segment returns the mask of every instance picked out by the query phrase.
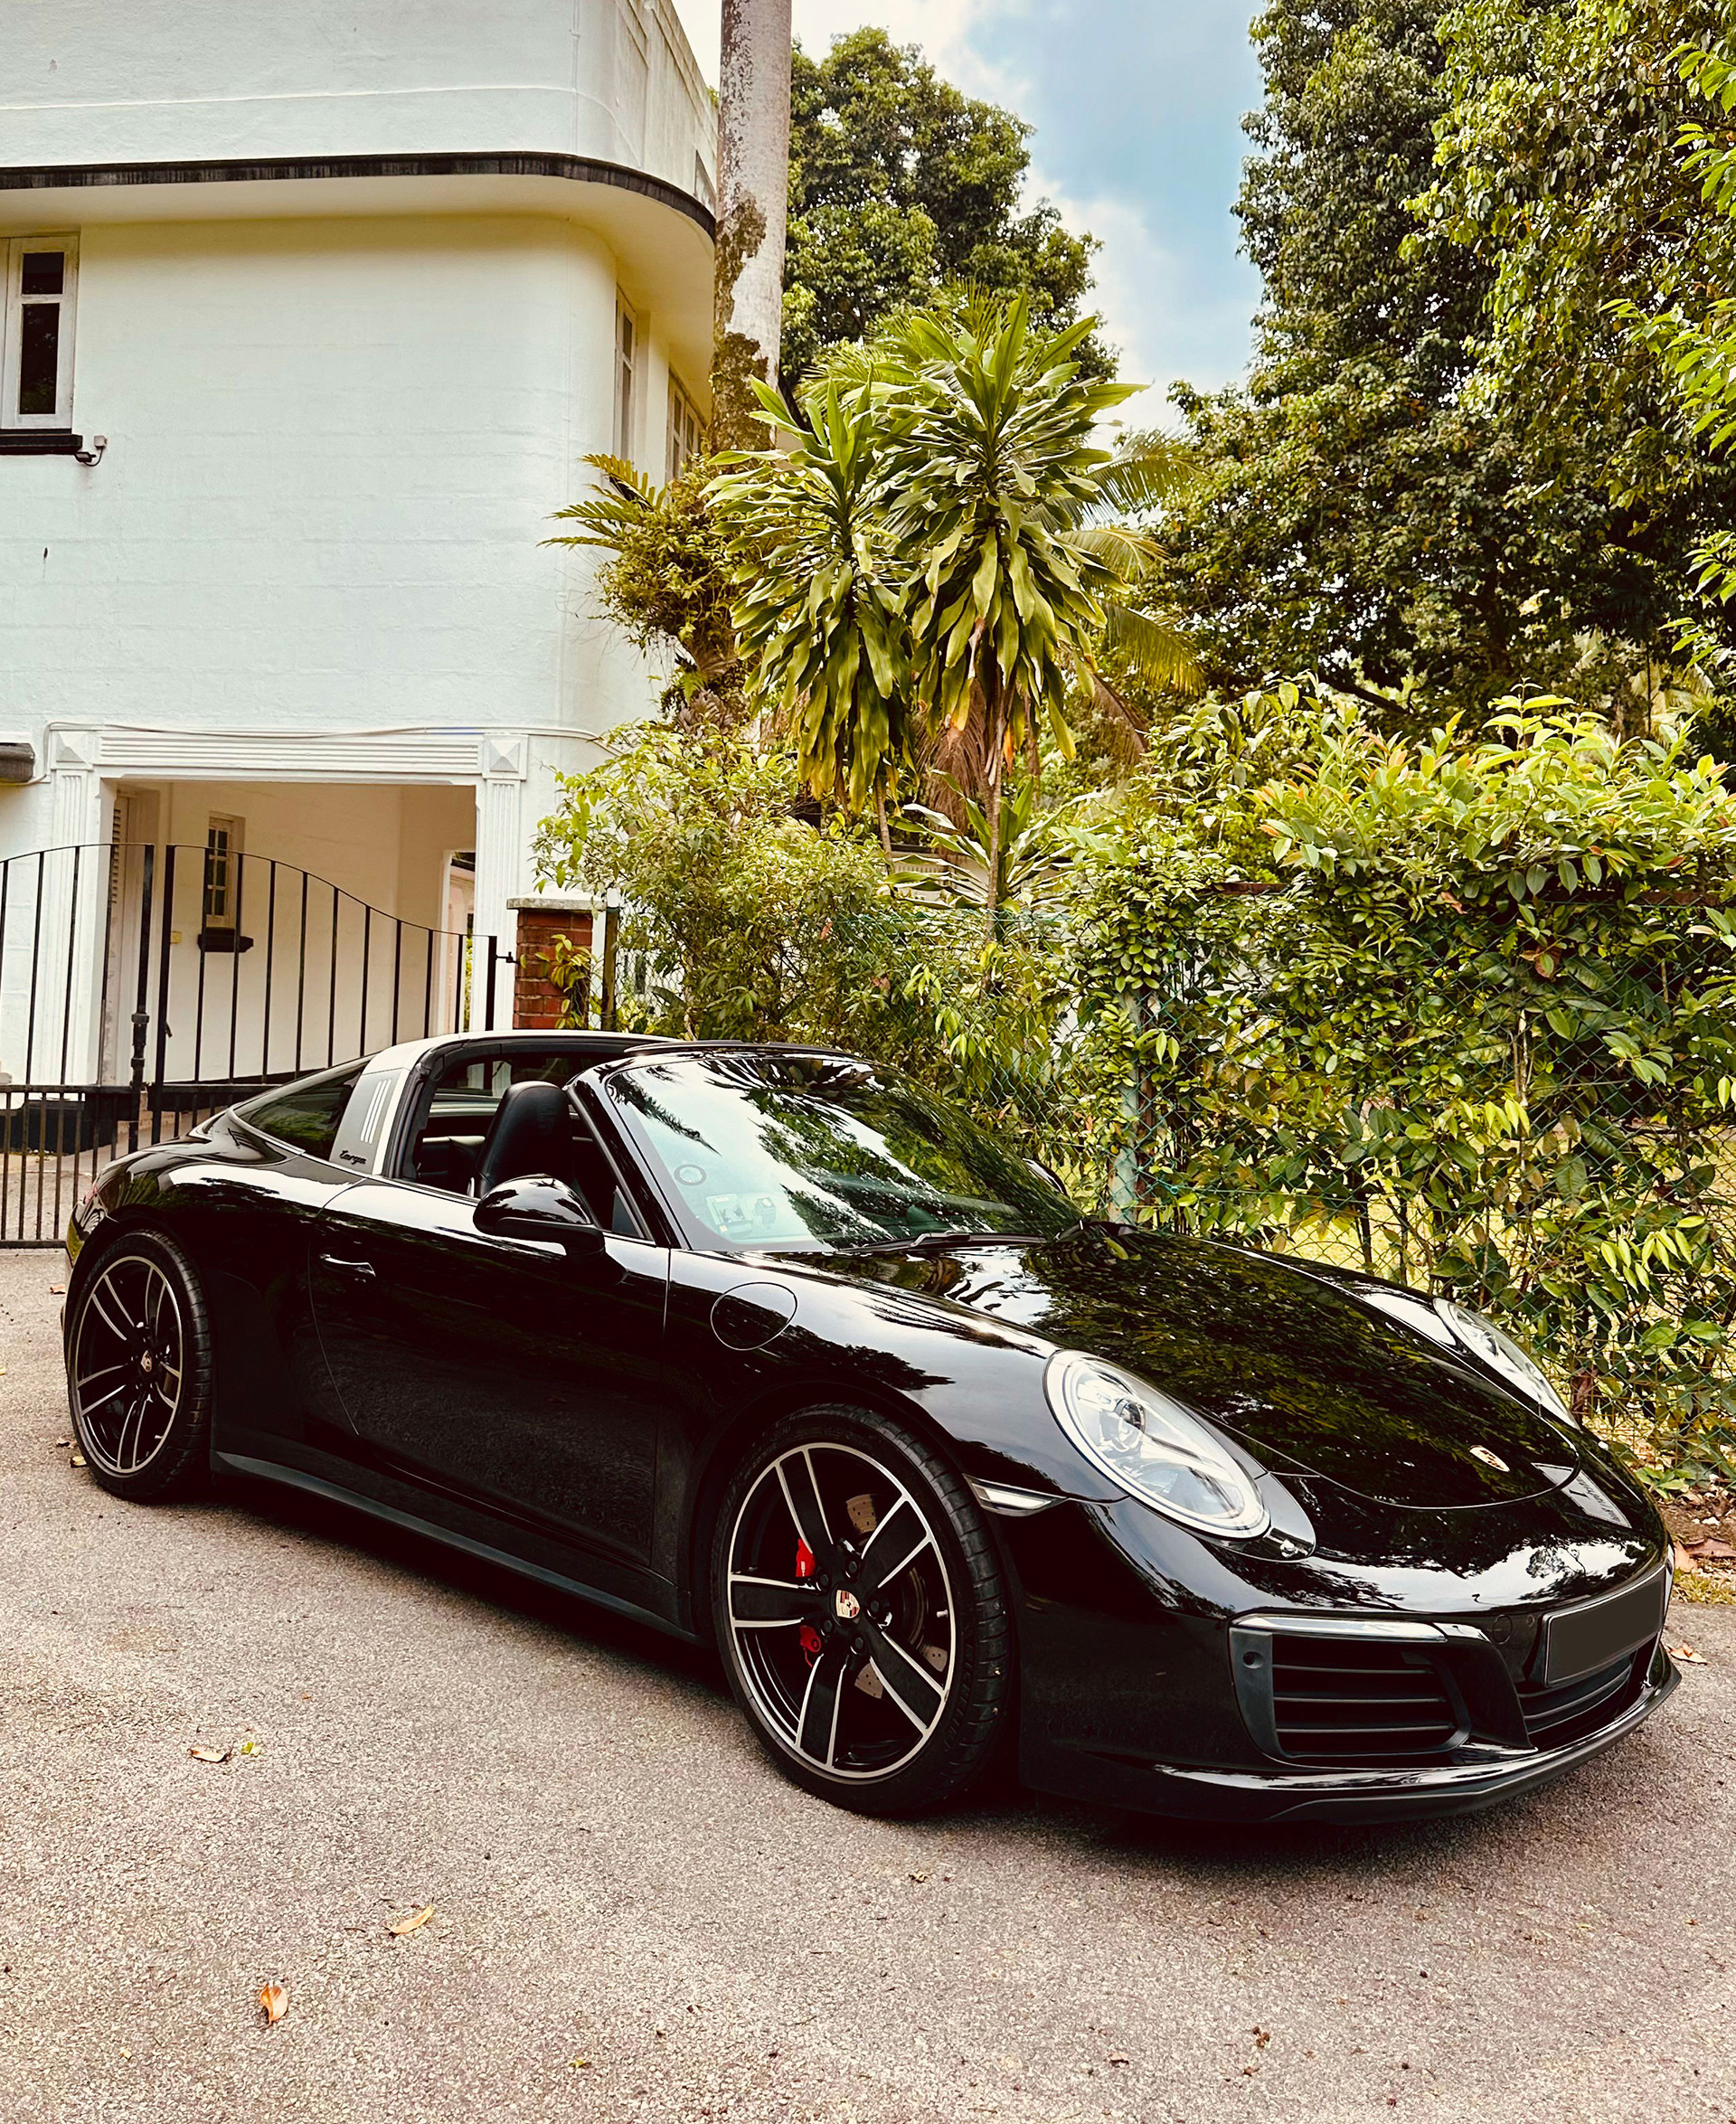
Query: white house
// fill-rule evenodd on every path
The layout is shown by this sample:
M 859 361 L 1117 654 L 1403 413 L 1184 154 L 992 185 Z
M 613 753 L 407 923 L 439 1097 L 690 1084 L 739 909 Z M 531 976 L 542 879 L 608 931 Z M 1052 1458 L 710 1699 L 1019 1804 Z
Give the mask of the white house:
M 711 343 L 715 109 L 665 0 L 8 0 L 0 70 L 0 844 L 12 903 L 0 911 L 0 1071 L 18 1082 L 125 1081 L 134 1012 L 144 1007 L 153 1074 L 230 1077 L 302 1062 L 446 1024 L 467 1007 L 459 931 L 511 939 L 510 900 L 530 890 L 529 836 L 555 799 L 554 776 L 596 760 L 595 736 L 650 703 L 646 669 L 591 609 L 588 556 L 544 545 L 551 513 L 589 489 L 584 454 L 615 448 L 662 479 L 703 419 Z M 325 1027 L 326 1009 L 373 1012 L 372 1024 Z

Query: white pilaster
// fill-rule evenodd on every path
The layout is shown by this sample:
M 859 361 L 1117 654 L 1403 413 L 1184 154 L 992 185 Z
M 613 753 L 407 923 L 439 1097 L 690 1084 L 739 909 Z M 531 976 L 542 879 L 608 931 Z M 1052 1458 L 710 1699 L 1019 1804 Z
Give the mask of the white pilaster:
M 51 849 L 42 874 L 42 897 L 38 983 L 39 1007 L 29 1071 L 37 1081 L 87 1082 L 96 1076 L 100 954 L 107 911 L 108 852 L 102 835 L 104 803 L 93 748 L 83 732 L 60 732 L 54 738 L 51 761 Z
M 488 939 L 494 938 L 499 953 L 512 952 L 516 924 L 508 902 L 523 892 L 526 863 L 524 800 L 528 767 L 528 742 L 522 736 L 486 738 L 482 750 L 482 777 L 478 784 L 475 920 L 471 997 L 471 1028 L 484 1025 L 488 969 Z M 497 967 L 495 1024 L 496 1029 L 511 1024 L 513 967 Z

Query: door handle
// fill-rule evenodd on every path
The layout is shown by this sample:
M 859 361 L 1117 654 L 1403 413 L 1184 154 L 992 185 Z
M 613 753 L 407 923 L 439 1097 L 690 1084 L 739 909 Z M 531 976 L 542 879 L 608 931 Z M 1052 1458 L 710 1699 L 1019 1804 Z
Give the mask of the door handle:
M 365 1260 L 352 1259 L 327 1253 L 319 1256 L 323 1265 L 365 1280 L 375 1279 L 377 1272 L 373 1265 Z

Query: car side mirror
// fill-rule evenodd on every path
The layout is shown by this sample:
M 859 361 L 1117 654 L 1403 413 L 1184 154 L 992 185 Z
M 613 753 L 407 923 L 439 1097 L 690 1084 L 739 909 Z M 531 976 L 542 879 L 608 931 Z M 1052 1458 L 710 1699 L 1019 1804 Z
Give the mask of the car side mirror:
M 594 1259 L 604 1252 L 606 1234 L 592 1218 L 580 1195 L 569 1185 L 550 1175 L 528 1175 L 505 1181 L 476 1204 L 473 1220 L 477 1230 L 488 1235 L 561 1244 L 572 1259 Z

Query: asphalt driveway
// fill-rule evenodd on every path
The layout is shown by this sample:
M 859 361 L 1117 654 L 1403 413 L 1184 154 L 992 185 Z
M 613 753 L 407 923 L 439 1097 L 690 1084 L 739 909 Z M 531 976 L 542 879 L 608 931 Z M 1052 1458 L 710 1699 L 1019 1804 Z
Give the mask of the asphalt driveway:
M 1732 1997 L 1736 1610 L 1676 1607 L 1671 1630 L 1705 1656 L 1650 1728 L 1553 1791 L 1473 1820 L 1406 1831 L 1224 1832 L 1130 1822 L 1003 1792 L 967 1812 L 917 1825 L 856 1821 L 795 1792 L 761 1763 L 707 1658 L 346 1515 L 270 1494 L 152 1511 L 117 1505 L 70 1464 L 56 1336 L 58 1256 L 0 1254 L 0 2116 L 9 2124 L 467 2119 L 941 2120 L 1343 2120 L 1415 2112 L 1459 2124 L 1736 2119 Z M 256 1999 L 266 1983 L 287 1993 L 284 2019 L 268 2027 Z M 386 1926 L 432 1905 L 435 1915 L 396 1940 Z

